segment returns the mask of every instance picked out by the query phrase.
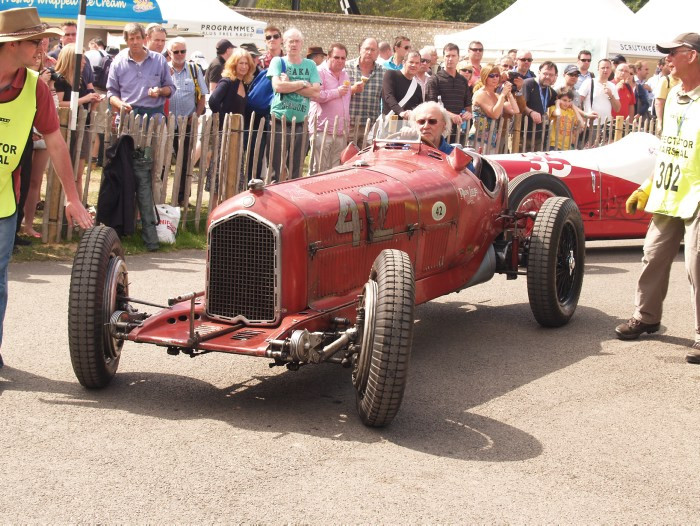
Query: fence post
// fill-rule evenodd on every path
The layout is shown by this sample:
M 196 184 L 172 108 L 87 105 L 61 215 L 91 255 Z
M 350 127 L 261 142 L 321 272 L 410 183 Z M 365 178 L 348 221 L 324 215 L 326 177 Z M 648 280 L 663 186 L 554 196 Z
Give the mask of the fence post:
M 52 241 L 56 242 L 60 241 L 60 232 L 62 223 L 63 207 L 63 194 L 61 185 L 58 181 L 52 162 L 47 179 L 47 188 L 44 215 L 45 221 L 48 223 L 46 229 L 46 238 L 45 242 Z M 67 144 L 70 144 L 70 131 L 68 128 L 70 113 L 69 108 L 59 108 L 58 113 L 59 113 L 60 131 Z
M 523 115 L 519 113 L 514 115 L 513 128 L 512 138 L 511 153 L 515 153 L 520 152 L 520 135 L 522 123 Z
M 241 172 L 243 137 L 243 116 L 240 114 L 232 114 L 230 120 L 227 166 L 227 175 L 226 179 L 225 192 L 222 192 L 222 201 L 231 197 L 237 193 L 239 186 L 239 181 Z
M 202 125 L 203 129 L 201 147 L 201 153 L 199 161 L 199 177 L 197 191 L 197 197 L 195 209 L 195 231 L 199 233 L 200 227 L 202 201 L 206 175 L 209 164 L 209 143 L 211 135 L 213 116 L 202 116 L 203 121 Z
M 259 160 L 261 145 L 263 137 L 266 122 L 266 118 L 262 117 L 259 122 L 257 131 L 253 156 L 253 168 L 251 174 L 255 178 L 263 178 L 263 173 L 257 173 L 257 169 Z M 261 154 L 264 155 L 264 150 Z M 253 122 L 251 119 L 251 124 Z M 268 168 L 269 170 L 269 163 Z M 252 134 L 252 128 L 251 131 Z
M 303 177 L 302 168 L 303 170 L 303 163 L 306 156 L 307 147 L 309 143 L 309 120 L 307 114 L 303 121 L 303 128 L 301 140 L 302 140 L 301 150 L 300 167 L 299 171 L 300 177 Z M 311 160 L 308 162 L 311 163 Z M 311 164 L 308 165 L 311 166 Z
M 293 178 L 294 172 L 294 163 L 296 160 L 294 157 L 294 149 L 296 138 L 296 115 L 292 119 L 291 124 L 289 142 L 290 140 L 289 151 L 289 159 L 287 164 L 288 168 L 288 174 L 290 178 Z

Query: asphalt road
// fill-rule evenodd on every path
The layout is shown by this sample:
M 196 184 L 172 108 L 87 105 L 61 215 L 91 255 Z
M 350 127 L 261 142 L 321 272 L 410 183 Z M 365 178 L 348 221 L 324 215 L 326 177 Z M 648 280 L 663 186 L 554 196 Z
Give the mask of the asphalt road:
M 268 366 L 268 360 L 216 354 L 195 358 L 168 356 L 162 348 L 127 344 L 116 379 L 103 391 L 86 391 L 76 382 L 69 360 L 66 317 L 70 265 L 65 263 L 13 264 L 10 269 L 10 297 L 2 350 L 7 365 L 0 372 L 0 523 L 437 523 L 697 523 L 700 516 L 700 367 L 684 363 L 685 347 L 691 343 L 693 321 L 685 272 L 680 254 L 674 266 L 661 333 L 634 343 L 615 340 L 613 326 L 630 315 L 641 250 L 640 242 L 589 243 L 583 294 L 573 321 L 563 329 L 540 329 L 529 311 L 525 280 L 507 281 L 502 278 L 418 307 L 410 377 L 402 408 L 390 428 L 366 429 L 357 418 L 349 371 L 333 365 L 303 367 L 298 373 Z M 142 256 L 129 259 L 131 294 L 154 301 L 203 288 L 204 255 L 197 252 Z

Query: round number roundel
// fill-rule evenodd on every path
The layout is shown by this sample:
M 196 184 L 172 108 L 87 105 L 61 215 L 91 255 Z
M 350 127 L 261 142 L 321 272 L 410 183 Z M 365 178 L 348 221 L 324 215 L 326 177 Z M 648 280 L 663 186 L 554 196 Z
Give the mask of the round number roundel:
M 446 206 L 442 201 L 438 201 L 433 204 L 432 210 L 432 218 L 436 221 L 440 221 L 445 217 L 446 213 Z

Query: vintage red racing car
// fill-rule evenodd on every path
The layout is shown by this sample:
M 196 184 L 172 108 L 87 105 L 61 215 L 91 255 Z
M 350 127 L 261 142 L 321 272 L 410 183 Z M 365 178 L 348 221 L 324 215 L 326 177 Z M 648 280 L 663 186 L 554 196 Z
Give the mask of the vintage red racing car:
M 79 382 L 88 389 L 105 387 L 116 373 L 125 340 L 166 347 L 168 353 L 195 356 L 213 351 L 262 357 L 294 371 L 304 364 L 336 363 L 350 368 L 359 414 L 366 426 L 389 425 L 399 409 L 406 384 L 414 321 L 414 305 L 490 280 L 497 273 L 512 279 L 526 274 L 529 301 L 535 318 L 542 326 L 557 327 L 567 323 L 577 307 L 584 274 L 585 244 L 583 222 L 574 200 L 557 196 L 544 201 L 536 212 L 515 212 L 508 208 L 509 179 L 500 163 L 457 148 L 448 156 L 421 141 L 418 133 L 408 137 L 388 124 L 369 147 L 360 152 L 352 145 L 343 153 L 343 165 L 315 176 L 264 186 L 260 180 L 252 180 L 248 190 L 217 206 L 209 219 L 205 290 L 172 298 L 153 315 L 137 310 L 137 305 L 159 306 L 132 296 L 123 249 L 114 230 L 101 225 L 84 232 L 72 268 L 69 301 L 69 340 L 72 365 Z M 520 226 L 525 219 L 533 221 L 527 231 Z
M 570 197 L 578 204 L 583 220 L 586 240 L 640 238 L 645 236 L 651 215 L 641 210 L 632 215 L 625 213 L 625 203 L 630 194 L 640 186 L 653 172 L 657 151 L 660 143 L 659 138 L 649 133 L 635 132 L 614 143 L 605 146 L 583 150 L 578 150 L 496 155 L 487 156 L 502 167 L 512 182 L 509 189 L 509 201 L 513 209 L 523 212 L 537 211 L 546 199 L 555 196 Z

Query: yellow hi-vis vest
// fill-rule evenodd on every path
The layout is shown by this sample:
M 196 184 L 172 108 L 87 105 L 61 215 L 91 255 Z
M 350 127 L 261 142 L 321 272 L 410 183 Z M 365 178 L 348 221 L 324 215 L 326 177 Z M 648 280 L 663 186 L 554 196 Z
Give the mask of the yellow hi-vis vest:
M 14 100 L 0 103 L 0 218 L 8 217 L 15 213 L 17 205 L 12 174 L 18 167 L 29 137 L 37 108 L 36 99 L 36 93 L 38 73 L 32 70 L 27 69 L 26 79 L 22 91 Z
M 686 219 L 694 217 L 700 202 L 700 99 L 700 85 L 686 94 L 681 94 L 681 85 L 677 85 L 669 92 L 665 105 L 663 119 L 663 130 L 653 178 L 650 196 L 645 208 L 647 212 L 661 214 Z

